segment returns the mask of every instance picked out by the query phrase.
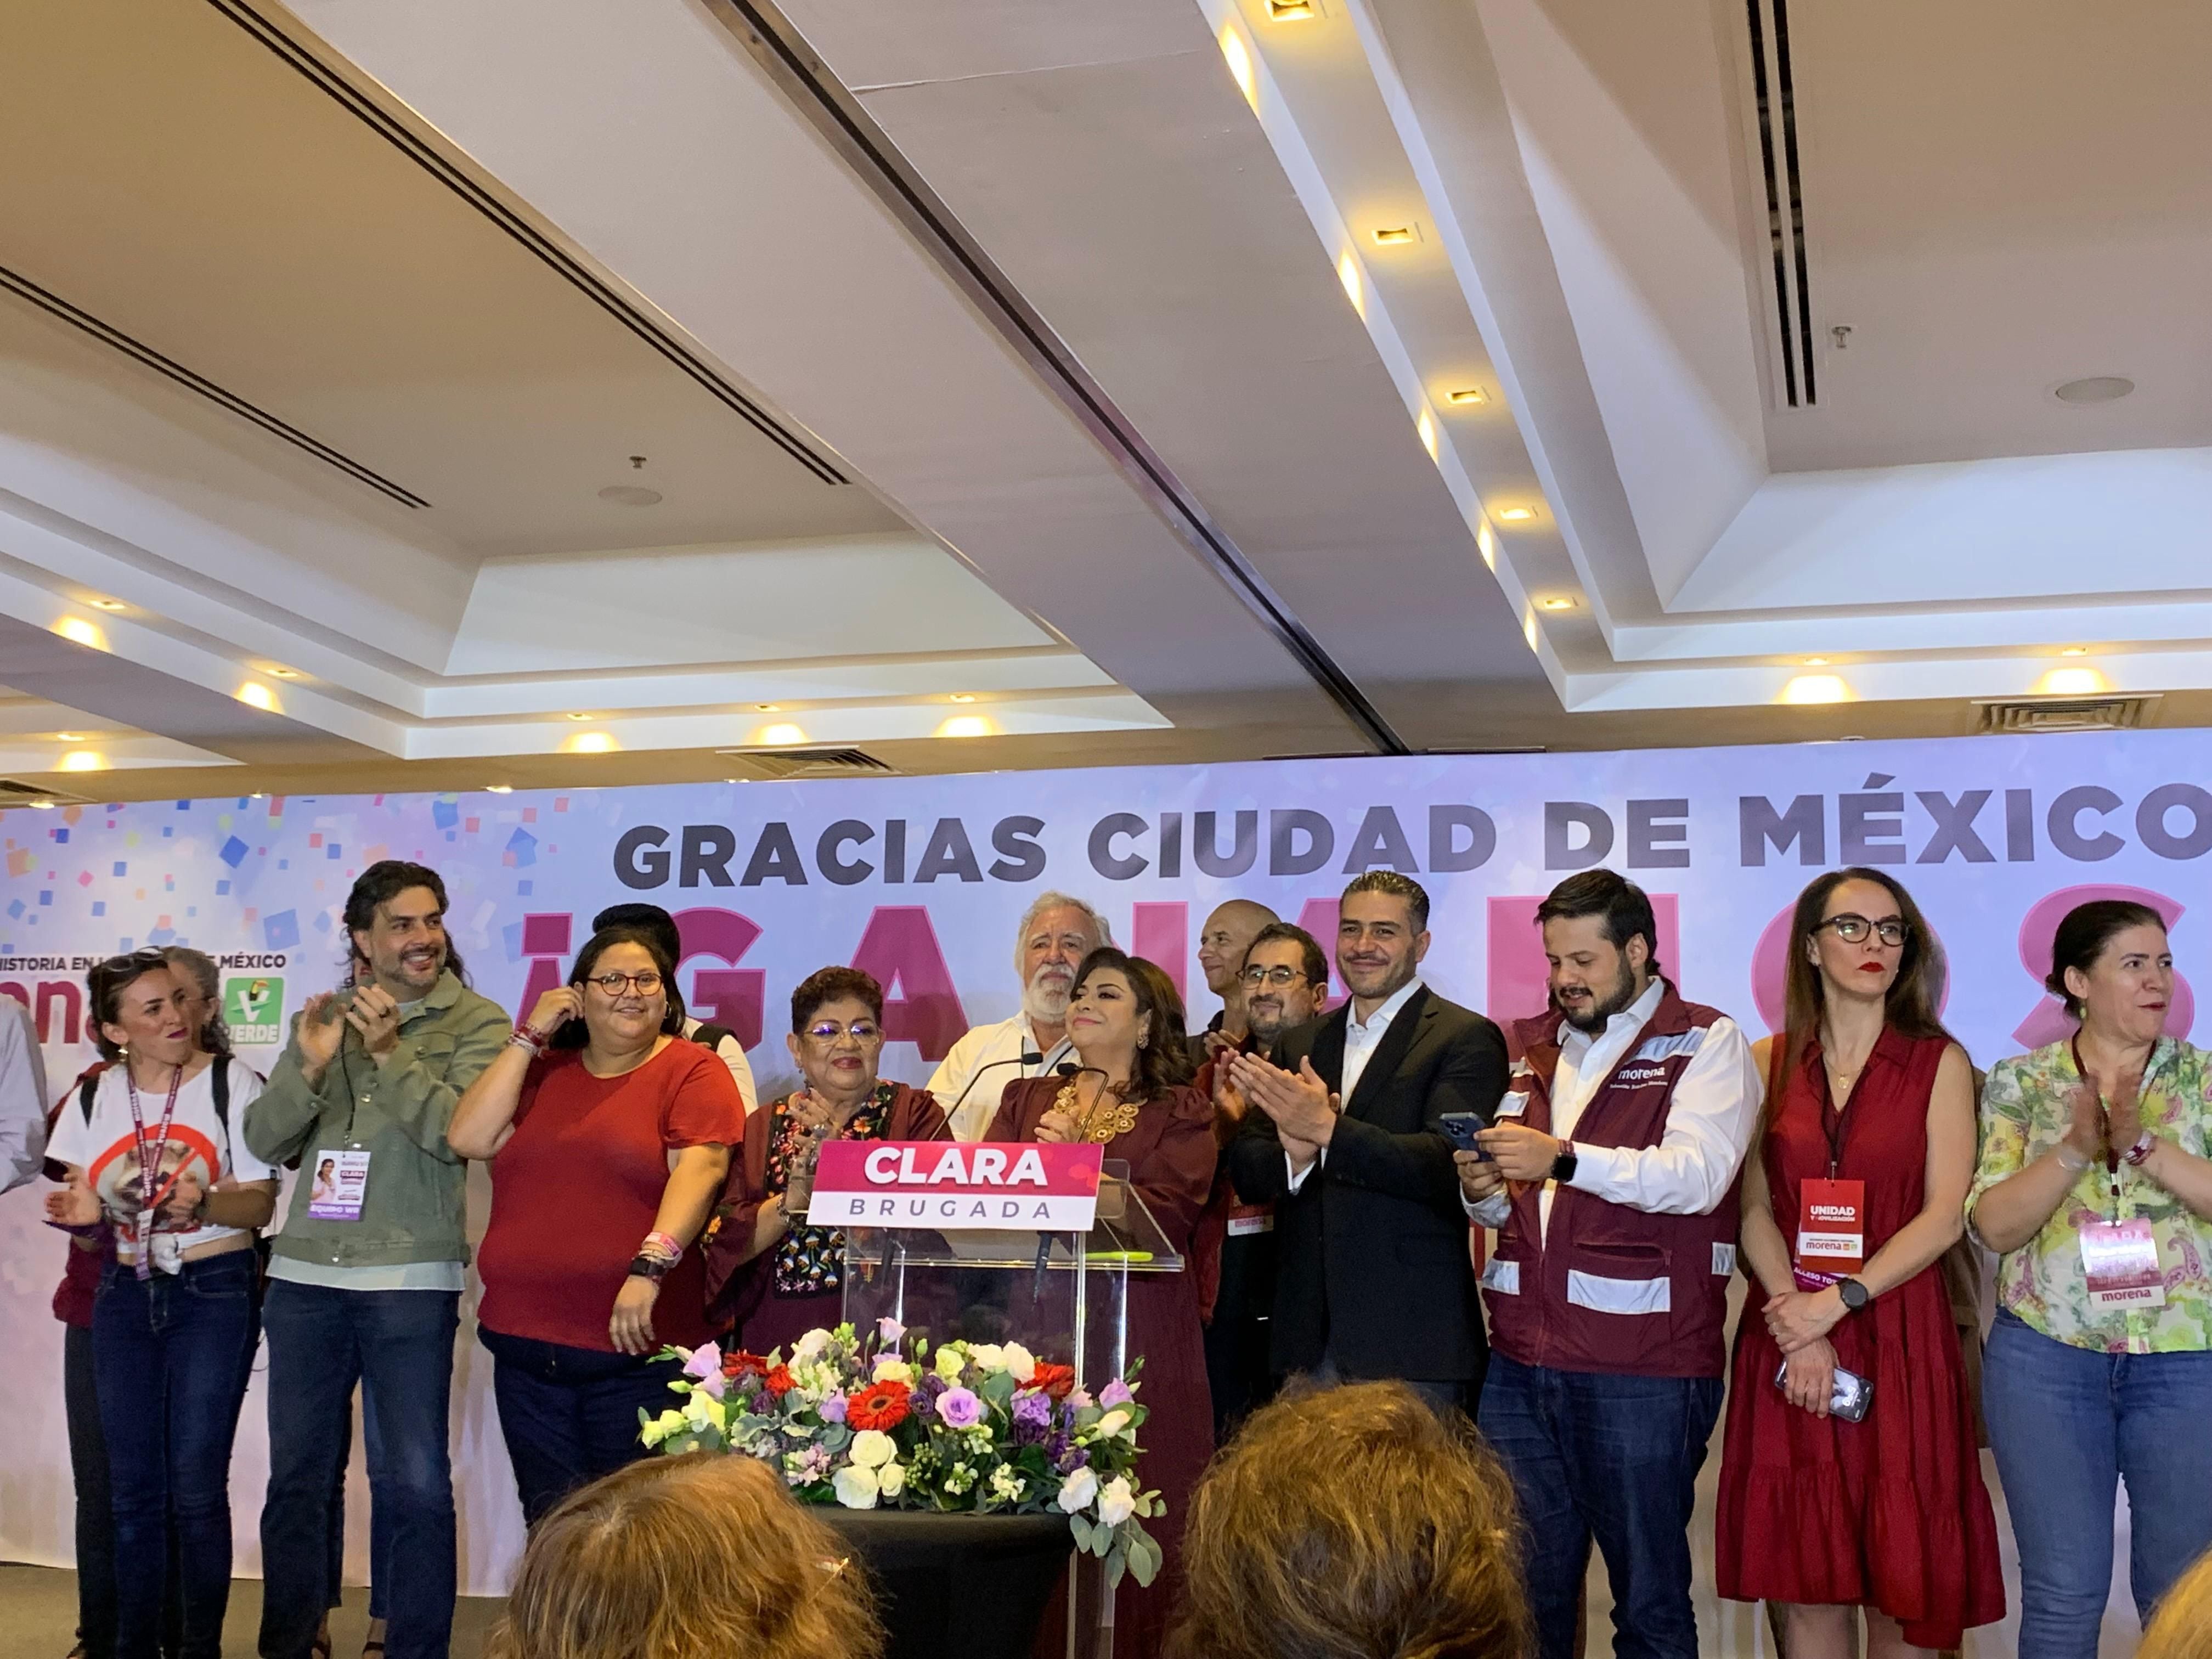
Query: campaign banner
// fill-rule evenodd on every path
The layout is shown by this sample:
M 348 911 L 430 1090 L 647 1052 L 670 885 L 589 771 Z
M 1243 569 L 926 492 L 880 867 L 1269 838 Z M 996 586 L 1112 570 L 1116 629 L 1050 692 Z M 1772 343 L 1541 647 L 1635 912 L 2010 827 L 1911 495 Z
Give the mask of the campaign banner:
M 1049 1231 L 1089 1231 L 1096 1217 L 1104 1149 L 1097 1145 L 935 1142 L 825 1142 L 820 1152 L 806 1221 L 816 1226 Z
M 793 1087 L 790 996 L 805 976 L 827 964 L 866 969 L 885 989 L 884 1077 L 921 1085 L 963 1030 L 1018 1012 L 1017 923 L 1041 893 L 1060 890 L 1098 907 L 1118 943 L 1158 963 L 1186 994 L 1193 1027 L 1217 1009 L 1193 958 L 1207 911 L 1230 896 L 1256 900 L 1328 943 L 1344 883 L 1364 869 L 1395 868 L 1422 882 L 1433 902 L 1423 975 L 1436 993 L 1506 1022 L 1544 1009 L 1546 967 L 1532 915 L 1545 893 L 1572 872 L 1609 864 L 1653 896 L 1662 968 L 1689 998 L 1721 1007 L 1757 1036 L 1779 1024 L 1790 904 L 1814 875 L 1846 863 L 1878 867 L 1911 888 L 1944 951 L 1942 1017 L 1980 1066 L 2065 1033 L 2063 1008 L 2043 988 L 2052 931 L 2071 905 L 2099 896 L 2138 898 L 2168 920 L 2180 976 L 2167 1027 L 2188 1034 L 2212 947 L 2192 910 L 2212 857 L 2212 733 L 2147 732 L 1571 754 L 1319 759 L 1218 765 L 527 792 L 207 799 L 0 813 L 0 991 L 31 1011 L 56 1096 L 93 1056 L 84 973 L 99 958 L 143 945 L 191 944 L 220 962 L 223 1012 L 246 1060 L 266 1072 L 305 999 L 345 979 L 342 903 L 360 870 L 386 856 L 419 860 L 443 872 L 453 947 L 476 988 L 515 1013 L 566 977 L 602 906 L 645 899 L 674 912 L 685 947 L 677 986 L 693 1012 L 741 1035 L 767 1102 Z M 59 1385 L 60 1328 L 46 1316 L 64 1242 L 40 1224 L 37 1182 L 0 1200 L 0 1316 L 21 1339 L 0 1350 L 0 1396 L 10 1401 L 0 1554 L 67 1561 L 71 1509 Z M 478 1346 L 457 1347 L 456 1446 L 466 1589 L 499 1593 L 522 1536 Z M 238 1438 L 240 1571 L 255 1571 L 254 1522 L 266 1463 L 257 1384 Z M 482 1170 L 471 1174 L 471 1223 L 480 1233 L 489 1199 Z

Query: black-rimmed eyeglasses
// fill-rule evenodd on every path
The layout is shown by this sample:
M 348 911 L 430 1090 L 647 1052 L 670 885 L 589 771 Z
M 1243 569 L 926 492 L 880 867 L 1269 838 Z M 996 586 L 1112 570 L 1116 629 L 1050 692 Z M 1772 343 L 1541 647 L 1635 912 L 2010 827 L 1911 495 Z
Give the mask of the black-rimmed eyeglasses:
M 1824 920 L 1813 929 L 1815 933 L 1824 929 L 1832 929 L 1838 939 L 1847 943 L 1859 943 L 1865 939 L 1870 931 L 1878 936 L 1883 945 L 1893 947 L 1901 946 L 1911 936 L 1911 925 L 1899 918 L 1892 917 L 1875 921 L 1853 913 L 1844 913 Z

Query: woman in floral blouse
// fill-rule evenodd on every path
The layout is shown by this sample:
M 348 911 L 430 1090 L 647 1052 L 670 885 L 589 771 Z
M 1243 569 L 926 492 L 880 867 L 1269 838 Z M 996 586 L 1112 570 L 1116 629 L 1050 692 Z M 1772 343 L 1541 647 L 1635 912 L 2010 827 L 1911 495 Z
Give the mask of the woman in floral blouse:
M 2001 1256 L 1998 1311 L 1985 1358 L 1984 1407 L 2022 1562 L 2021 1659 L 2086 1659 L 2095 1654 L 2111 1580 L 2115 1482 L 2126 1480 L 2131 1511 L 2130 1589 L 2142 1617 L 2212 1538 L 2212 1163 L 2205 1157 L 2212 1114 L 2212 1056 L 2163 1033 L 2175 980 L 2164 925 L 2141 904 L 2105 899 L 2075 907 L 2057 928 L 2048 986 L 2081 1024 L 2076 1036 L 1996 1065 L 1982 1099 L 1979 1164 L 1966 1203 L 1973 1233 Z
M 788 1346 L 811 1328 L 836 1326 L 842 1317 L 846 1243 L 843 1231 L 793 1220 L 791 1212 L 804 1212 L 821 1146 L 830 1139 L 927 1140 L 946 1135 L 945 1112 L 929 1092 L 877 1078 L 884 1039 L 882 989 L 872 976 L 855 969 L 832 967 L 816 971 L 793 993 L 790 1051 L 807 1085 L 749 1117 L 742 1155 L 733 1164 L 704 1247 L 710 1317 L 737 1322 L 738 1341 L 757 1354 Z

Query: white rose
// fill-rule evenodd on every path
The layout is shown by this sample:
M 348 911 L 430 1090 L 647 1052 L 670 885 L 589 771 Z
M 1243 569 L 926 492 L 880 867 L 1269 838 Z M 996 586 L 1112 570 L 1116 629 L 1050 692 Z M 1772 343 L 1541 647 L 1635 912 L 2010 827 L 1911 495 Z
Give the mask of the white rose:
M 972 1344 L 969 1346 L 968 1357 L 973 1364 L 984 1370 L 995 1370 L 1006 1369 L 1005 1349 L 999 1344 Z
M 1121 1432 L 1131 1422 L 1131 1413 L 1118 1407 L 1107 1413 L 1097 1424 L 1095 1431 L 1099 1437 L 1110 1437 Z
M 1009 1343 L 1003 1346 L 1002 1357 L 1005 1368 L 1018 1382 L 1028 1383 L 1033 1377 L 1036 1363 L 1033 1356 L 1019 1344 Z
M 1093 1471 L 1086 1467 L 1077 1469 L 1066 1477 L 1057 1498 L 1058 1506 L 1065 1512 L 1072 1515 L 1080 1512 L 1091 1503 L 1098 1490 L 1098 1482 Z
M 828 1345 L 831 1339 L 831 1334 L 826 1329 L 817 1328 L 807 1332 L 793 1343 L 790 1358 L 794 1364 L 813 1358 Z
M 1134 1510 L 1135 1496 L 1125 1477 L 1117 1475 L 1102 1488 L 1098 1496 L 1098 1510 L 1100 1522 L 1109 1527 L 1116 1527 L 1128 1519 Z
M 875 1469 L 857 1466 L 848 1466 L 836 1471 L 833 1480 L 833 1489 L 837 1500 L 843 1506 L 857 1510 L 873 1509 L 877 1504 L 880 1489 L 879 1480 Z
M 863 1468 L 874 1469 L 890 1462 L 896 1457 L 896 1447 L 890 1436 L 879 1431 L 864 1430 L 855 1435 L 850 1445 L 848 1455 L 850 1462 Z
M 906 1466 L 894 1462 L 885 1464 L 878 1473 L 879 1487 L 882 1496 L 886 1498 L 896 1498 L 902 1490 L 907 1475 Z
M 935 1360 L 935 1369 L 938 1375 L 948 1382 L 957 1382 L 966 1362 L 960 1346 L 947 1346 L 938 1350 Z
M 909 1364 L 894 1355 L 885 1354 L 878 1356 L 873 1370 L 873 1381 L 879 1382 L 891 1380 L 911 1387 L 915 1380 L 915 1371 Z

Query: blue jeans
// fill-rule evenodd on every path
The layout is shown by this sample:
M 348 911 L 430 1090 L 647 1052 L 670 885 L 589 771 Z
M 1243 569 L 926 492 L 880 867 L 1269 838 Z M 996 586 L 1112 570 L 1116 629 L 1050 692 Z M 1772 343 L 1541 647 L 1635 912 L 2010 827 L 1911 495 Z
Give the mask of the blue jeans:
M 527 1524 L 532 1525 L 571 1491 L 652 1453 L 639 1440 L 639 1410 L 655 1415 L 679 1402 L 667 1384 L 681 1373 L 676 1362 L 575 1347 L 508 1335 L 479 1327 L 479 1339 L 494 1357 L 495 1402 Z
M 173 1524 L 179 1611 L 178 1659 L 219 1659 L 231 1576 L 232 1548 L 228 1478 L 235 1430 L 250 1372 L 257 1329 L 252 1297 L 258 1264 L 253 1250 L 238 1250 L 188 1263 L 175 1275 L 156 1272 L 143 1285 L 125 1265 L 108 1265 L 96 1298 L 92 1337 L 100 1425 L 107 1456 L 113 1531 L 118 1659 L 156 1659 L 161 1651 Z
M 2021 1659 L 2094 1659 L 2111 1587 L 2116 1483 L 2124 1478 L 2130 1505 L 2130 1586 L 2139 1613 L 2147 1624 L 2156 1601 L 2212 1540 L 2212 1352 L 2117 1355 L 2075 1347 L 2047 1337 L 2000 1310 L 1985 1350 L 1983 1407 L 2021 1561 Z
M 448 1452 L 449 1407 L 459 1296 L 441 1291 L 359 1291 L 276 1279 L 270 1284 L 264 1316 L 269 1337 L 270 1482 L 261 1522 L 265 1587 L 258 1649 L 264 1659 L 307 1659 L 324 1613 L 337 1601 L 332 1521 L 349 1448 L 352 1396 L 357 1382 L 362 1386 L 372 1509 L 372 1570 L 386 1606 L 389 1659 L 445 1659 L 449 1645 L 456 1585 L 456 1520 Z
M 1479 1425 L 1511 1475 L 1526 1526 L 1527 1574 L 1540 1659 L 1573 1659 L 1584 1577 L 1593 1540 L 1605 1560 L 1614 1601 L 1614 1655 L 1696 1659 L 1699 1644 L 1691 1598 L 1692 1559 L 1688 1535 L 1694 1504 L 1694 1486 L 1723 1401 L 1723 1379 L 1660 1377 L 1568 1371 L 1521 1364 L 1493 1351 L 1480 1402 Z

